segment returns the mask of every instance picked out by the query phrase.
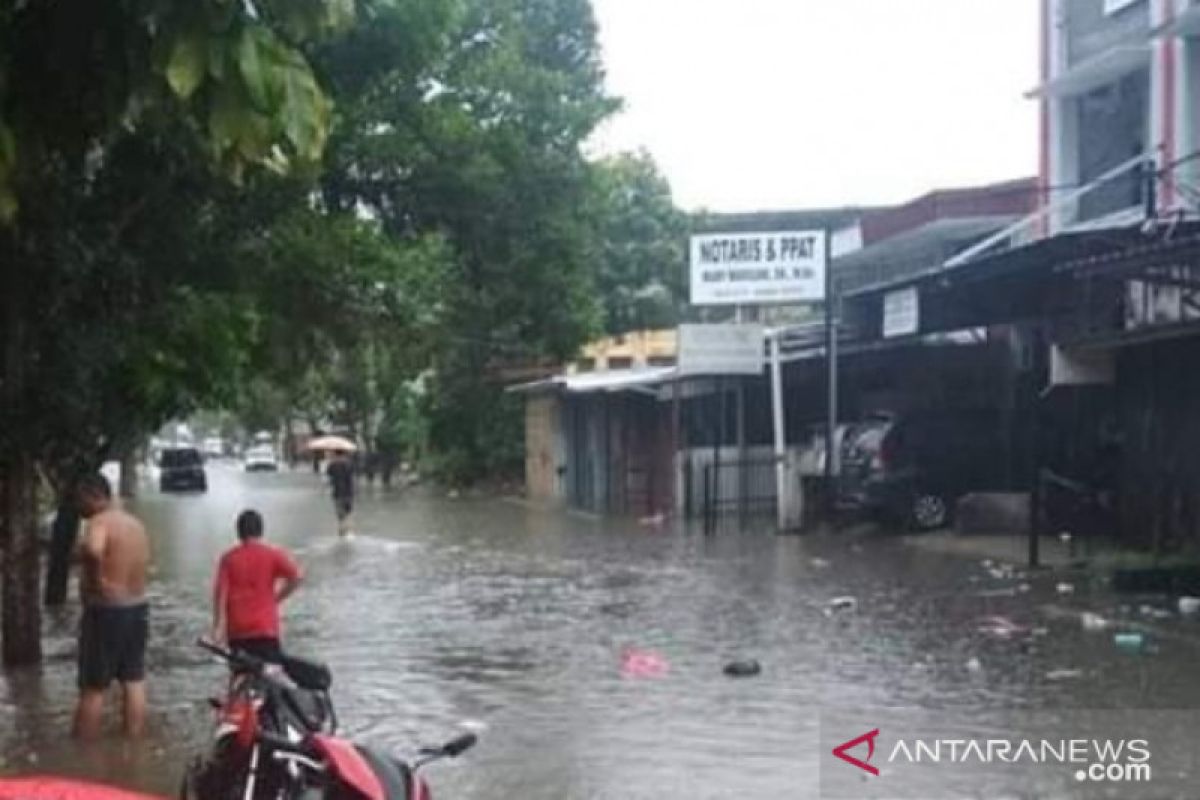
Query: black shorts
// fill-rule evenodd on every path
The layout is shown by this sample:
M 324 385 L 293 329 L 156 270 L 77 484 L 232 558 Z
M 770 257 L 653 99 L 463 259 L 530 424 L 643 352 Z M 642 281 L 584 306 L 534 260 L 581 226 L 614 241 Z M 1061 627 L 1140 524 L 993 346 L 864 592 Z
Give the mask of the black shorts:
M 335 512 L 338 519 L 343 520 L 351 514 L 353 505 L 353 497 L 343 496 L 335 496 L 334 499 Z
M 145 652 L 148 630 L 148 605 L 143 603 L 127 606 L 84 605 L 79 639 L 78 684 L 81 689 L 104 690 L 115 680 L 125 684 L 144 680 L 145 666 Z
M 231 639 L 228 644 L 230 650 L 243 652 L 262 661 L 278 664 L 282 663 L 283 655 L 279 639 L 271 637 L 251 637 L 239 639 Z

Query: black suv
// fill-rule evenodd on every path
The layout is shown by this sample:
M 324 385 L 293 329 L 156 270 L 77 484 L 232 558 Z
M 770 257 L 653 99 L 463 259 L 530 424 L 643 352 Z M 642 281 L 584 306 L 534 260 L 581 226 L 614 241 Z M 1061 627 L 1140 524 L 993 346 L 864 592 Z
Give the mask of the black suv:
M 843 506 L 867 510 L 919 530 L 933 530 L 950 524 L 957 499 L 970 492 L 1002 488 L 1006 449 L 999 412 L 982 410 L 944 410 L 901 415 L 878 415 L 854 426 L 843 440 L 842 467 L 839 483 L 839 499 Z
M 160 491 L 166 492 L 179 491 L 194 491 L 205 492 L 207 488 L 207 480 L 202 457 L 199 451 L 192 447 L 165 448 L 161 453 L 159 461 L 160 471 Z

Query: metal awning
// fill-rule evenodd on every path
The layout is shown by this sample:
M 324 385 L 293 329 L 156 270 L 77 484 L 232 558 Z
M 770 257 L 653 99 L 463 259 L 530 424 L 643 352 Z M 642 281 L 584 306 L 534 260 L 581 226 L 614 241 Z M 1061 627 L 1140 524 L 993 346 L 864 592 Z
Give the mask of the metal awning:
M 645 390 L 672 380 L 679 375 L 678 367 L 650 367 L 568 374 L 561 375 L 546 379 L 510 387 L 506 390 L 513 393 L 529 394 L 561 392 L 575 394 Z
M 1137 243 L 1144 238 L 1140 224 L 1108 228 L 1066 231 L 1013 248 L 984 254 L 971 261 L 957 267 L 932 269 L 923 273 L 906 276 L 842 295 L 847 299 L 877 296 L 905 287 L 937 284 L 947 286 L 952 283 L 991 279 L 1002 275 L 1040 269 L 1051 271 L 1055 264 L 1067 262 Z
M 1028 92 L 1026 96 L 1030 98 L 1061 98 L 1078 96 L 1110 83 L 1149 64 L 1152 51 L 1148 44 L 1130 44 L 1113 48 L 1072 66 L 1061 74 Z

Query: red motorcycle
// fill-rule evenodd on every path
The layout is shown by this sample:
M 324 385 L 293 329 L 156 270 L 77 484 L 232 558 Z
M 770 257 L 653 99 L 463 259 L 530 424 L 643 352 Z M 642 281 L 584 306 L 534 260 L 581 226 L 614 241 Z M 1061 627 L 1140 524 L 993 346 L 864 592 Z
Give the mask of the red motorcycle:
M 432 800 L 430 789 L 418 772 L 425 766 L 440 759 L 457 757 L 475 744 L 477 736 L 469 732 L 439 747 L 423 748 L 411 763 L 336 736 L 336 717 L 329 695 L 331 675 L 325 666 L 294 658 L 284 658 L 279 666 L 201 640 L 200 646 L 224 660 L 231 670 L 230 690 L 225 701 L 212 701 L 218 717 L 212 750 L 189 767 L 180 792 L 181 800 Z

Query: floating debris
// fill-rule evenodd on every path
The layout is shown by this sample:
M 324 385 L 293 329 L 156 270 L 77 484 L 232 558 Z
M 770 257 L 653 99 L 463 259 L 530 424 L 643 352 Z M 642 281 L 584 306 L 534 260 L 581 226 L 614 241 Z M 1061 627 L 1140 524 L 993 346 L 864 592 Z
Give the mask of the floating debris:
M 840 596 L 830 600 L 827 605 L 827 611 L 857 611 L 858 603 L 857 599 L 851 596 Z
M 978 673 L 982 671 L 982 662 L 976 657 L 971 657 L 966 663 L 966 668 L 969 673 Z
M 1075 589 L 1073 584 L 1066 582 L 1061 582 L 1056 585 L 1056 592 L 1061 595 L 1069 595 L 1074 593 Z
M 1145 638 L 1143 634 L 1139 632 L 1122 632 L 1114 635 L 1114 644 L 1120 649 L 1127 652 L 1141 652 L 1145 645 Z
M 1200 612 L 1200 598 L 1196 597 L 1185 596 L 1178 599 L 1178 608 L 1180 613 L 1186 615 L 1192 615 Z
M 1164 619 L 1171 618 L 1175 615 L 1171 611 L 1146 604 L 1139 607 L 1139 613 L 1153 619 Z
M 655 678 L 664 676 L 669 669 L 666 659 L 656 652 L 631 648 L 627 648 L 622 652 L 621 671 L 623 677 L 632 678 Z
M 1028 636 L 1032 632 L 1029 626 L 1020 625 L 1003 616 L 991 616 L 981 619 L 978 628 L 979 632 L 990 637 L 1000 639 L 1010 639 Z
M 810 560 L 811 566 L 818 569 L 823 569 L 828 568 L 832 564 L 827 560 L 819 557 L 815 557 Z
M 1105 630 L 1111 626 L 1110 622 L 1099 614 L 1092 612 L 1083 612 L 1080 617 L 1081 624 L 1084 630 L 1089 631 L 1101 631 Z
M 1046 674 L 1046 679 L 1050 681 L 1061 681 L 1077 679 L 1083 677 L 1084 671 L 1080 669 L 1057 669 L 1051 671 Z
M 733 677 L 750 677 L 759 675 L 762 671 L 762 666 L 757 660 L 751 659 L 730 662 L 723 668 L 723 672 L 726 676 Z

